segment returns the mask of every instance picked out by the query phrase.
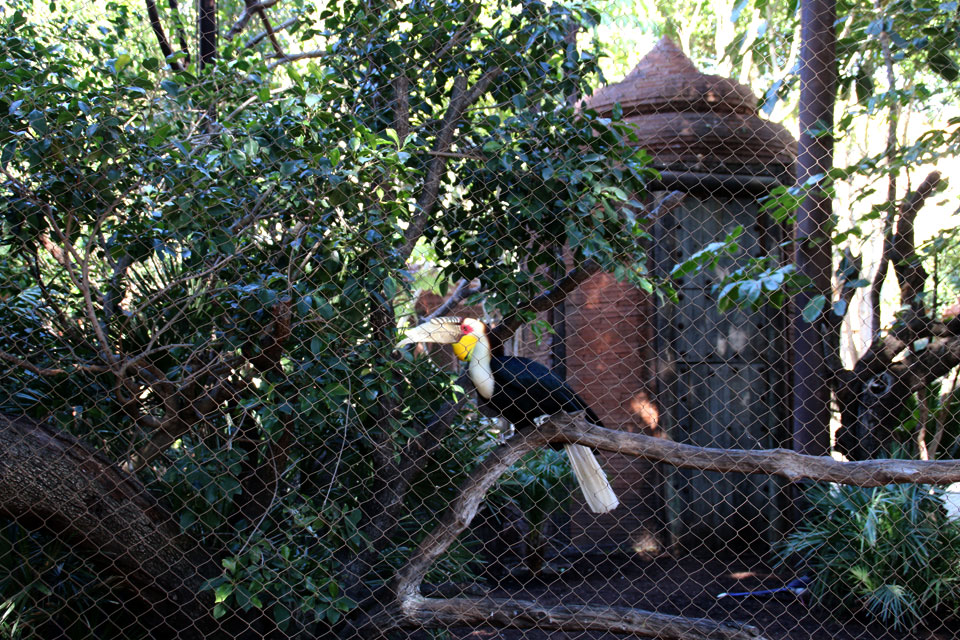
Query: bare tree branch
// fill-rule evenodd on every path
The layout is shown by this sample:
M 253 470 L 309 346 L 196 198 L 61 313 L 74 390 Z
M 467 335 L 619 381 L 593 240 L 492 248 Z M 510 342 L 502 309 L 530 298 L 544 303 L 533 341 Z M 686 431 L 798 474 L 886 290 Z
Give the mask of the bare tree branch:
M 414 597 L 403 604 L 402 615 L 403 627 L 448 628 L 452 626 L 531 628 L 577 632 L 596 630 L 629 635 L 633 637 L 650 637 L 665 640 L 762 640 L 759 629 L 749 624 L 670 615 L 623 607 L 600 607 L 564 604 L 546 605 L 531 601 L 497 598 L 449 598 L 445 599 Z
M 940 173 L 935 171 L 930 173 L 916 190 L 907 196 L 901 204 L 896 232 L 886 242 L 880 269 L 885 270 L 888 263 L 893 262 L 901 285 L 902 303 L 911 307 L 902 314 L 894 328 L 881 339 L 875 339 L 870 347 L 858 361 L 854 368 L 855 379 L 862 383 L 869 377 L 889 368 L 895 357 L 920 337 L 932 335 L 937 331 L 949 333 L 960 328 L 960 322 L 936 323 L 923 313 L 923 309 L 916 304 L 922 291 L 926 274 L 916 256 L 913 226 L 917 213 L 925 201 L 936 189 L 940 182 Z M 880 271 L 874 281 L 874 290 L 879 292 Z
M 451 312 L 464 299 L 481 291 L 481 287 L 479 283 L 472 285 L 465 279 L 461 279 L 456 285 L 454 290 L 442 304 L 419 321 L 420 323 L 427 322 L 435 318 L 444 316 Z
M 922 295 L 928 274 L 923 268 L 921 260 L 917 257 L 914 225 L 917 214 L 927 198 L 936 190 L 940 183 L 941 176 L 939 172 L 933 170 L 924 180 L 904 201 L 901 206 L 895 234 L 893 238 L 890 257 L 901 288 L 901 304 L 913 307 L 919 311 L 923 304 Z
M 809 456 L 785 449 L 763 450 L 714 449 L 688 445 L 631 432 L 607 429 L 587 423 L 583 415 L 560 414 L 546 421 L 540 428 L 522 432 L 494 450 L 471 472 L 451 506 L 434 529 L 427 534 L 397 574 L 393 587 L 397 602 L 372 621 L 375 626 L 389 623 L 403 627 L 427 627 L 457 624 L 481 624 L 502 627 L 532 627 L 567 630 L 597 629 L 648 636 L 678 638 L 751 638 L 759 635 L 755 628 L 667 616 L 632 609 L 546 606 L 534 602 L 486 599 L 425 599 L 419 591 L 427 571 L 473 520 L 487 492 L 500 477 L 527 452 L 549 444 L 574 443 L 669 464 L 681 468 L 780 476 L 792 481 L 804 479 L 869 487 L 899 482 L 945 484 L 960 481 L 960 461 L 875 460 L 856 462 L 839 462 L 828 456 Z
M 544 422 L 540 428 L 522 432 L 492 451 L 471 473 L 454 501 L 435 529 L 428 533 L 398 572 L 395 590 L 401 603 L 418 599 L 420 584 L 429 569 L 473 519 L 486 493 L 502 474 L 529 451 L 550 444 L 582 444 L 593 448 L 637 457 L 654 462 L 666 463 L 679 468 L 780 476 L 790 481 L 807 480 L 873 487 L 894 483 L 936 484 L 942 485 L 960 481 L 960 460 L 947 461 L 877 460 L 839 462 L 828 456 L 809 456 L 788 449 L 752 450 L 708 448 L 685 444 L 632 432 L 608 429 L 591 424 L 578 414 L 559 414 Z
M 888 272 L 894 225 L 895 211 L 894 207 L 897 191 L 897 174 L 892 171 L 888 174 L 888 183 L 886 204 L 889 208 L 883 220 L 881 257 L 870 288 L 870 303 L 871 319 L 870 324 L 871 340 L 876 340 L 879 336 L 881 328 L 881 291 Z M 890 102 L 885 154 L 887 155 L 887 166 L 891 167 L 895 160 L 894 153 L 897 141 L 897 130 L 900 110 L 898 101 Z M 882 31 L 878 36 L 887 74 L 888 90 L 892 95 L 896 88 L 896 79 L 893 68 L 893 61 L 889 35 Z M 879 4 L 878 0 L 874 0 L 874 8 L 880 15 L 884 10 Z
M 8 362 L 42 377 L 53 376 L 66 375 L 77 372 L 98 373 L 106 372 L 112 370 L 108 367 L 99 365 L 90 365 L 78 364 L 71 368 L 43 368 L 35 365 L 26 360 L 4 351 L 0 351 L 0 359 Z
M 904 378 L 909 389 L 915 391 L 939 378 L 947 375 L 960 364 L 960 338 L 956 337 L 933 340 L 921 351 L 908 353 L 902 362 L 895 363 L 891 368 L 899 377 Z
M 245 29 L 251 19 L 257 14 L 265 10 L 278 4 L 279 0 L 262 0 L 258 1 L 252 0 L 244 0 L 246 5 L 240 16 L 225 36 L 226 40 L 231 40 Z
M 285 30 L 299 23 L 300 18 L 298 16 L 294 16 L 272 28 L 272 35 Z M 250 38 L 244 46 L 244 48 L 251 48 L 258 44 L 271 33 L 269 33 L 265 30 Z
M 152 29 L 156 37 L 163 56 L 168 59 L 173 54 L 173 50 L 166 35 L 154 0 L 145 0 L 149 21 Z M 175 61 L 170 64 L 173 69 L 178 71 L 183 69 L 183 65 L 179 61 Z
M 546 443 L 542 433 L 535 431 L 530 431 L 518 435 L 490 452 L 470 474 L 458 493 L 457 497 L 436 527 L 427 534 L 397 573 L 394 589 L 402 611 L 408 603 L 416 603 L 420 597 L 420 586 L 431 565 L 446 551 L 456 538 L 472 522 L 487 492 L 497 480 L 504 473 L 526 453 Z
M 903 278 L 908 276 L 907 271 L 900 263 L 907 257 L 915 254 L 915 244 L 913 234 L 913 223 L 919 210 L 927 198 L 938 187 L 940 180 L 940 173 L 935 171 L 927 176 L 918 188 L 904 199 L 897 213 L 893 208 L 893 199 L 889 201 L 890 209 L 885 217 L 883 230 L 884 238 L 880 261 L 870 289 L 871 331 L 875 342 L 880 332 L 880 292 L 892 261 L 901 285 L 902 303 L 909 306 L 923 287 L 922 279 L 917 287 L 916 277 L 910 277 L 905 282 Z M 899 220 L 895 227 L 895 219 L 898 212 Z M 904 293 L 911 297 L 903 298 Z M 911 293 L 910 289 L 916 289 Z
M 449 104 L 444 116 L 432 152 L 449 152 L 456 129 L 465 110 L 474 104 L 489 88 L 492 83 L 502 72 L 501 67 L 495 67 L 484 72 L 472 87 L 468 89 L 466 76 L 460 75 L 455 79 Z M 438 199 L 440 182 L 448 160 L 441 155 L 435 155 L 429 167 L 417 204 L 419 210 L 404 234 L 404 243 L 399 251 L 405 262 L 425 229 Z
M 69 239 L 70 221 L 68 217 L 66 231 L 62 229 L 56 216 L 50 205 L 9 172 L 6 168 L 0 167 L 0 172 L 6 176 L 20 196 L 31 202 L 41 210 L 61 243 L 60 252 L 50 252 L 62 266 L 70 280 L 83 294 L 88 319 L 101 346 L 101 355 L 107 364 L 114 365 L 113 355 L 103 327 L 97 317 L 93 302 L 104 305 L 104 296 L 91 282 L 89 276 L 89 260 L 93 248 L 98 243 L 88 242 L 82 260 L 73 244 Z M 89 234 L 91 240 L 97 235 L 99 228 L 124 200 L 131 193 L 141 185 L 137 183 L 128 187 L 110 203 L 106 206 L 95 222 Z M 80 274 L 75 273 L 76 264 L 81 266 Z
M 935 422 L 937 429 L 928 447 L 928 453 L 931 459 L 936 459 L 941 442 L 946 429 L 948 419 L 952 418 L 952 415 L 958 393 L 958 381 L 960 381 L 960 367 L 954 373 L 953 379 L 945 398 L 941 398 L 939 409 L 935 418 Z
M 472 36 L 473 32 L 473 27 L 480 8 L 480 3 L 475 3 L 470 8 L 470 14 L 468 18 L 462 22 L 454 33 L 441 48 L 430 54 L 429 61 L 433 63 L 444 58 L 453 48 L 459 46 L 468 36 Z
M 271 70 L 283 64 L 303 59 L 306 59 L 322 57 L 328 54 L 327 49 L 317 49 L 308 51 L 295 53 L 286 53 L 281 56 L 273 56 L 277 58 L 266 67 Z
M 168 0 L 168 5 L 172 12 L 178 39 L 182 51 L 185 55 L 185 61 L 189 62 L 190 58 L 189 53 L 189 48 L 187 43 L 184 29 L 180 14 L 177 0 Z
M 269 38 L 274 49 L 277 55 L 281 57 L 285 54 L 276 36 L 273 28 L 268 18 L 265 10 L 261 8 L 261 9 L 257 11 L 264 27 L 264 32 Z M 248 7 L 254 4 L 256 0 L 245 0 Z
M 656 462 L 663 462 L 679 468 L 780 476 L 790 481 L 807 480 L 818 482 L 832 482 L 863 487 L 875 487 L 893 483 L 904 483 L 944 485 L 960 481 L 960 460 L 944 461 L 920 461 L 893 459 L 882 459 L 848 462 L 840 462 L 829 456 L 809 456 L 787 449 L 753 450 L 725 449 L 693 446 L 637 433 L 606 429 L 592 425 L 576 415 L 559 415 L 546 422 L 540 430 L 549 443 L 579 443 L 598 449 L 634 456 Z
M 409 79 L 403 72 L 393 79 L 392 84 L 394 95 L 394 110 L 393 127 L 396 132 L 401 143 L 405 141 L 410 132 L 409 93 Z

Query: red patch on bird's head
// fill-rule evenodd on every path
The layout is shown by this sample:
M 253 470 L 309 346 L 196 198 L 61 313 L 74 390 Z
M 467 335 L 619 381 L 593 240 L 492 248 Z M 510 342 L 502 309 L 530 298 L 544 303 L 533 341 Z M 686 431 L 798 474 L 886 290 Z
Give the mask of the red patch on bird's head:
M 461 325 L 461 329 L 464 334 L 468 334 L 473 332 L 473 327 L 472 327 L 466 323 L 462 323 Z

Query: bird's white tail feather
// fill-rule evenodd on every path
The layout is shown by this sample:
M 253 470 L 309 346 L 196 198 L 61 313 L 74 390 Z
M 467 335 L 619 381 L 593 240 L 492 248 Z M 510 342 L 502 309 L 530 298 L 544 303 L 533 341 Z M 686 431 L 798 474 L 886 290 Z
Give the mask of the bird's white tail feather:
M 617 507 L 619 502 L 611 487 L 604 471 L 600 465 L 591 449 L 583 445 L 567 444 L 565 448 L 573 470 L 589 507 L 594 513 L 605 513 L 611 511 Z

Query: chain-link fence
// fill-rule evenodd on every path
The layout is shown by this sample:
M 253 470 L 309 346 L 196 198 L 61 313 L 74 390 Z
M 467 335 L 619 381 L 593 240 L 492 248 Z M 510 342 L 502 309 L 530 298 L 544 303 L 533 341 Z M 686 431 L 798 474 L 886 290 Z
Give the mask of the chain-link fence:
M 960 258 L 949 179 L 957 145 L 960 15 L 955 2 L 597 2 L 518 0 L 202 0 L 8 1 L 0 7 L 0 527 L 0 638 L 452 638 L 948 639 L 960 636 Z

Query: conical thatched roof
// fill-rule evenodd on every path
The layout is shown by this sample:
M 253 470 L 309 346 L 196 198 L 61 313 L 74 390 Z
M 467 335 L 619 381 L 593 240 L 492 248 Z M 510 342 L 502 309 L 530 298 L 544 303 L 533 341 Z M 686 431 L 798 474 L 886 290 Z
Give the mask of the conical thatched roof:
M 783 126 L 759 118 L 757 107 L 758 100 L 749 88 L 730 79 L 701 73 L 675 43 L 664 36 L 621 82 L 601 88 L 584 102 L 584 106 L 610 116 L 617 102 L 621 105 L 624 119 L 635 126 L 640 139 L 639 146 L 651 152 L 657 166 L 700 170 L 779 174 L 795 160 L 796 142 Z

